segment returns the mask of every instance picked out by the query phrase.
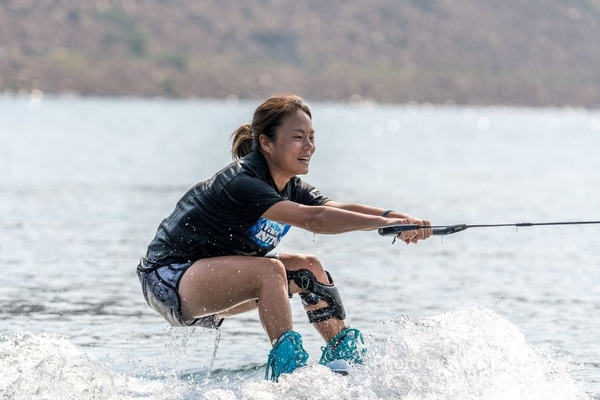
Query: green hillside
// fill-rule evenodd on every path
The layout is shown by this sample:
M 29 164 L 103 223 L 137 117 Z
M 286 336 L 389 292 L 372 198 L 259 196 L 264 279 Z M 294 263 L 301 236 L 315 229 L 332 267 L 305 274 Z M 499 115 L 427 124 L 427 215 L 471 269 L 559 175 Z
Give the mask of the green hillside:
M 345 1 L 225 0 L 128 0 L 124 1 L 20 0 L 0 0 L 0 90 L 11 92 L 39 89 L 46 93 L 75 93 L 98 96 L 224 97 L 232 93 L 242 98 L 262 98 L 276 92 L 294 92 L 313 100 L 342 100 L 360 98 L 384 102 L 428 101 L 434 103 L 582 106 L 593 107 L 600 105 L 600 0 L 464 0 L 349 0 Z

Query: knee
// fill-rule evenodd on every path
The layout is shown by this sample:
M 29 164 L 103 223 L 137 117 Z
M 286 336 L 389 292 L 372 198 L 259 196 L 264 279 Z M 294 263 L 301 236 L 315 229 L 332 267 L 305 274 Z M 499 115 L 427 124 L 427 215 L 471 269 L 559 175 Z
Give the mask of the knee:
M 264 281 L 270 281 L 268 282 L 274 281 L 287 283 L 287 278 L 285 266 L 282 262 L 276 259 L 267 259 L 268 265 L 268 269 L 269 273 L 261 274 Z
M 297 269 L 306 269 L 312 272 L 315 276 L 318 281 L 322 283 L 328 284 L 330 283 L 328 277 L 322 264 L 319 259 L 315 256 L 311 254 L 304 254 L 299 256 L 302 266 L 302 267 Z

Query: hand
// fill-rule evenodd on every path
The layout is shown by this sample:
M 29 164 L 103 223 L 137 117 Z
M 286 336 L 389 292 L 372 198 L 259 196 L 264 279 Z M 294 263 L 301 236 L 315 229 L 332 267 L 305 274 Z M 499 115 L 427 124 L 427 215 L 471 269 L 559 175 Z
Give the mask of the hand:
M 403 240 L 408 244 L 412 243 L 416 243 L 420 240 L 424 240 L 432 235 L 432 228 L 423 228 L 410 231 L 404 232 L 396 237 Z M 422 226 L 431 226 L 430 221 L 426 220 L 417 219 L 417 218 L 410 217 L 406 219 L 408 224 L 414 224 Z

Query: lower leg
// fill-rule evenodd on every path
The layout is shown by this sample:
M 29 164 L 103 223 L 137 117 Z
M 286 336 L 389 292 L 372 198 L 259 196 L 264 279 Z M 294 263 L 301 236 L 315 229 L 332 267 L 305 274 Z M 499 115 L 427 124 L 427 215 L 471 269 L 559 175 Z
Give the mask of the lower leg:
M 314 327 L 324 340 L 327 343 L 336 335 L 343 330 L 347 328 L 346 324 L 343 320 L 336 318 L 332 318 L 321 322 L 312 323 L 313 328 Z M 314 309 L 321 308 L 320 306 L 321 302 L 316 305 Z M 306 311 L 310 311 L 308 307 L 305 307 Z
M 325 365 L 336 360 L 344 360 L 351 363 L 361 363 L 366 352 L 363 336 L 358 330 L 347 328 L 343 320 L 345 313 L 340 296 L 331 279 L 318 260 L 312 256 L 290 256 L 281 258 L 285 263 L 290 280 L 290 288 L 293 293 L 300 293 L 312 324 L 321 335 L 327 344 L 319 362 Z
M 267 333 L 272 346 L 284 333 L 293 330 L 293 325 L 292 312 L 287 293 L 287 279 L 284 272 L 282 276 L 279 276 L 276 282 L 264 287 L 259 291 L 258 304 L 258 313 L 263 327 Z
M 303 269 L 311 271 L 318 282 L 328 285 L 332 284 L 329 279 L 329 277 L 319 260 L 315 256 L 309 255 L 287 254 L 280 254 L 279 259 L 284 263 L 286 270 L 295 271 Z M 312 323 L 312 325 L 319 333 L 326 343 L 330 341 L 335 335 L 346 328 L 344 321 L 338 318 L 332 318 L 324 321 Z M 321 309 L 328 306 L 326 302 L 322 300 L 313 305 L 305 305 L 304 307 L 307 312 Z M 290 282 L 290 288 L 292 293 L 300 293 L 304 292 L 294 284 Z

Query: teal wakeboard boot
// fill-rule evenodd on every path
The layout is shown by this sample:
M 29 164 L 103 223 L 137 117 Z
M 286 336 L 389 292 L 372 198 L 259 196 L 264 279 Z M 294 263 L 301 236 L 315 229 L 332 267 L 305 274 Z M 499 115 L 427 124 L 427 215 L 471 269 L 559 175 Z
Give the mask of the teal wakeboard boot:
M 301 367 L 306 366 L 309 355 L 302 346 L 302 338 L 296 331 L 288 331 L 281 336 L 270 351 L 268 358 L 266 369 L 265 379 L 274 381 L 278 381 L 281 374 L 289 374 Z
M 333 337 L 326 346 L 322 348 L 323 351 L 319 363 L 328 366 L 332 371 L 347 375 L 349 364 L 363 364 L 363 359 L 367 352 L 361 332 L 356 329 L 346 328 Z

